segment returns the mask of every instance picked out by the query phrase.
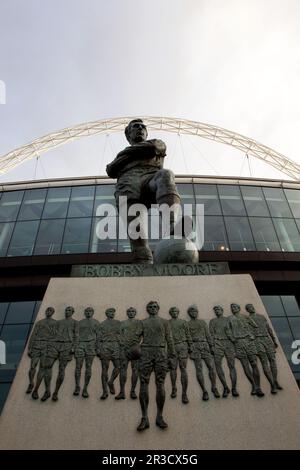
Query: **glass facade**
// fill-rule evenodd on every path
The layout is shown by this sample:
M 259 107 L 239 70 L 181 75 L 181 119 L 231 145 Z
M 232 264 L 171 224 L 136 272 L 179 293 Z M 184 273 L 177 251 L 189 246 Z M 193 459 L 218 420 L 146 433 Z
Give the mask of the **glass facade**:
M 100 184 L 69 187 L 56 187 L 3 192 L 0 201 L 0 257 L 40 255 L 130 251 L 128 240 L 100 240 L 97 236 L 97 224 L 100 220 L 98 209 L 101 204 L 115 204 L 113 184 Z M 177 183 L 183 204 L 190 204 L 195 215 L 195 204 L 204 204 L 204 224 L 205 238 L 203 251 L 273 251 L 300 252 L 300 190 L 241 185 L 200 183 Z M 151 240 L 151 247 L 155 246 L 155 240 Z

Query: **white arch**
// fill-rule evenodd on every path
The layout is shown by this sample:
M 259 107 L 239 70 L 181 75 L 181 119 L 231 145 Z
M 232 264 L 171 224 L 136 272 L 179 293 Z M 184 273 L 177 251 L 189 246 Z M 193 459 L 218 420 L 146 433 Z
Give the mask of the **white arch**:
M 179 134 L 185 134 L 192 135 L 211 140 L 231 146 L 251 156 L 253 156 L 261 160 L 295 180 L 300 180 L 300 165 L 274 150 L 254 140 L 240 134 L 219 127 L 204 123 L 181 119 L 162 117 L 141 117 L 150 130 L 164 131 Z M 37 139 L 19 148 L 8 153 L 0 158 L 0 173 L 5 173 L 26 161 L 42 154 L 51 149 L 56 148 L 70 141 L 102 133 L 109 134 L 123 131 L 126 125 L 133 117 L 117 117 L 119 118 L 105 119 L 81 124 L 52 133 Z

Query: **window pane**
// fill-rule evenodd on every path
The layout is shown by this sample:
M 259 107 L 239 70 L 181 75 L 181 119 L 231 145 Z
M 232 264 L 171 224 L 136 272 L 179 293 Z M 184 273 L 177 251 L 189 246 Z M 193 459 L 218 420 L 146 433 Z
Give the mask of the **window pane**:
M 109 203 L 115 206 L 115 198 L 114 196 L 115 186 L 110 184 L 106 185 L 107 184 L 97 185 L 96 190 L 95 202 L 94 211 L 94 215 L 98 214 L 97 213 L 97 208 L 100 204 L 105 203 Z
M 22 302 L 11 302 L 9 306 L 5 322 L 5 324 L 31 323 L 32 319 L 33 312 L 35 305 L 35 301 L 26 301 Z
M 3 303 L 0 303 L 0 325 L 5 322 L 4 321 L 5 317 L 9 303 L 5 302 L 6 303 L 1 302 Z
M 18 220 L 31 220 L 40 219 L 44 205 L 46 195 L 47 191 L 46 189 L 36 189 L 32 190 L 26 190 L 25 193 L 21 208 L 19 213 Z
M 203 247 L 203 251 L 228 251 L 229 247 L 227 240 L 223 218 L 219 216 L 212 217 L 207 215 L 204 219 L 204 239 L 205 241 Z
M 216 185 L 204 184 L 194 184 L 195 193 L 196 199 L 196 203 L 200 204 L 204 204 L 204 215 L 221 215 L 221 208 L 217 191 Z
M 193 190 L 193 185 L 191 184 L 184 184 L 180 183 L 176 185 L 181 198 L 181 203 L 182 207 L 184 204 L 191 204 L 193 207 L 193 211 L 194 213 L 195 201 Z
M 11 385 L 11 383 L 0 383 L 0 414 L 1 414 L 3 407 L 9 392 Z
M 255 251 L 255 247 L 250 229 L 249 223 L 247 217 L 225 217 L 225 222 L 228 236 L 229 240 L 230 249 L 234 251 Z
M 38 228 L 39 221 L 27 221 L 23 222 L 17 222 L 15 227 L 8 251 L 8 256 L 28 256 L 32 255 L 35 240 Z
M 295 297 L 296 296 L 281 296 L 281 299 L 287 316 L 299 316 L 300 318 L 300 313 L 299 306 Z M 299 338 L 300 340 L 300 335 Z
M 91 218 L 75 218 L 73 219 L 67 219 L 66 224 L 62 249 L 62 253 L 68 254 L 73 253 L 88 253 L 91 224 Z
M 290 328 L 288 322 L 286 318 L 272 317 L 271 320 L 282 347 L 291 366 L 291 355 L 293 351 L 291 347 L 293 340 L 293 339 Z
M 4 223 L 0 223 L 0 257 L 4 257 L 6 254 L 9 243 L 13 231 L 14 225 L 13 221 L 10 223 L 8 222 Z
M 6 363 L 2 368 L 9 371 L 16 369 L 21 358 L 26 342 L 28 333 L 31 325 L 4 325 L 1 334 L 0 339 L 4 341 L 6 345 Z
M 51 188 L 49 189 L 42 217 L 45 219 L 48 218 L 62 218 L 66 217 L 70 194 L 71 188 L 67 188 L 63 187 L 64 188 Z
M 299 218 L 300 216 L 300 190 L 289 189 L 285 189 L 284 191 L 287 198 L 289 202 L 290 207 L 295 218 Z
M 35 304 L 32 320 L 33 323 L 35 320 L 41 305 L 42 301 L 36 301 L 36 306 Z
M 273 224 L 271 218 L 257 218 L 259 217 L 254 218 L 250 217 L 249 219 L 252 231 L 256 245 L 257 251 L 281 251 L 281 250 Z
M 60 253 L 61 246 L 64 228 L 65 223 L 65 219 L 52 219 L 50 220 L 42 220 L 39 229 L 36 242 L 35 244 L 34 255 L 47 255 L 56 254 Z
M 20 207 L 24 192 L 25 191 L 10 191 L 3 193 L 0 202 L 0 221 L 15 221 Z
M 90 252 L 94 253 L 101 252 L 117 252 L 117 235 L 118 231 L 117 218 L 115 217 L 107 217 L 107 224 L 104 228 L 105 232 L 109 231 L 108 227 L 108 223 L 111 228 L 111 239 L 107 239 L 103 240 L 99 239 L 97 233 L 97 224 L 103 219 L 99 218 L 94 218 L 92 226 L 92 230 L 91 243 Z
M 93 209 L 95 186 L 79 186 L 72 188 L 70 203 L 68 211 L 68 217 L 91 217 Z
M 295 339 L 299 339 L 300 341 L 300 317 L 291 317 L 290 316 L 289 321 L 292 331 L 293 335 Z
M 249 216 L 262 216 L 269 217 L 270 215 L 262 190 L 260 187 L 245 186 L 241 186 L 241 190 L 246 208 L 247 212 Z
M 224 215 L 246 215 L 244 204 L 242 200 L 240 189 L 238 186 L 222 185 L 218 185 L 220 197 L 222 208 Z
M 280 188 L 262 188 L 272 217 L 292 217 L 292 215 L 285 197 L 283 190 Z
M 261 298 L 264 304 L 265 308 L 267 312 L 270 317 L 277 316 L 285 316 L 285 312 L 280 296 L 274 295 L 268 296 L 262 295 Z
M 289 251 L 291 252 L 296 251 L 300 251 L 300 235 L 298 229 L 294 220 L 292 219 L 273 219 L 274 223 L 277 234 L 281 245 L 282 251 Z

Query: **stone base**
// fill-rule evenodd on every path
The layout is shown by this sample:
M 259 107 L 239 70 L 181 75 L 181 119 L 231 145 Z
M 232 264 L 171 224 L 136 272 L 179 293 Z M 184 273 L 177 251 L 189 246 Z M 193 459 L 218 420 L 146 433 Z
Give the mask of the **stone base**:
M 0 420 L 0 449 L 200 449 L 300 449 L 300 398 L 298 388 L 281 348 L 278 347 L 277 358 L 280 385 L 285 389 L 271 396 L 269 385 L 261 371 L 262 388 L 266 394 L 264 398 L 250 396 L 250 386 L 237 359 L 239 398 L 228 397 L 217 399 L 212 396 L 209 386 L 210 401 L 206 402 L 201 401 L 201 391 L 196 379 L 193 361 L 188 362 L 189 385 L 188 392 L 190 403 L 186 405 L 181 403 L 180 373 L 178 372 L 178 398 L 171 399 L 170 376 L 166 377 L 166 400 L 164 416 L 169 425 L 169 429 L 161 430 L 155 426 L 155 378 L 151 377 L 149 414 L 151 427 L 142 433 L 135 431 L 140 419 L 139 401 L 129 399 L 116 401 L 111 394 L 106 401 L 101 401 L 100 361 L 96 357 L 93 364 L 93 374 L 89 388 L 90 399 L 73 396 L 75 361 L 70 362 L 67 368 L 65 380 L 59 394 L 59 401 L 55 403 L 50 400 L 44 403 L 32 400 L 25 392 L 28 384 L 27 374 L 30 362 L 29 358 L 24 354 Z M 117 309 L 116 318 L 122 320 L 126 318 L 126 309 L 131 306 L 137 307 L 139 320 L 147 317 L 145 306 L 151 300 L 158 300 L 160 305 L 160 315 L 169 319 L 168 310 L 173 304 L 180 308 L 182 318 L 187 318 L 187 306 L 196 303 L 199 308 L 199 317 L 209 321 L 213 316 L 212 307 L 217 304 L 224 305 L 225 315 L 229 315 L 229 305 L 233 302 L 241 304 L 243 312 L 246 303 L 253 303 L 259 313 L 266 314 L 251 277 L 247 275 L 225 275 L 221 276 L 204 276 L 133 278 L 57 278 L 50 281 L 37 320 L 43 318 L 46 306 L 54 306 L 56 310 L 54 318 L 61 319 L 66 305 L 73 305 L 76 311 L 74 319 L 82 319 L 84 307 L 91 306 L 95 308 L 95 317 L 102 322 L 105 309 L 112 305 Z M 55 384 L 57 369 L 55 364 L 52 382 L 52 391 Z M 209 381 L 206 368 L 204 364 L 205 379 L 208 387 Z M 118 379 L 115 383 L 117 394 L 119 388 Z M 127 385 L 127 395 L 129 398 L 129 379 Z M 222 387 L 218 380 L 218 388 L 221 393 Z M 42 384 L 40 394 L 44 392 Z

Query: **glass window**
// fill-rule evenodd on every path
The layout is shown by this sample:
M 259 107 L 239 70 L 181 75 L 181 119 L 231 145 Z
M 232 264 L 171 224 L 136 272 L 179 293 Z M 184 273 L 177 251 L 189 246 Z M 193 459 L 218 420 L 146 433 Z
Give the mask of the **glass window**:
M 282 347 L 291 366 L 291 356 L 293 351 L 291 347 L 291 346 L 293 342 L 293 338 L 290 327 L 288 323 L 287 318 L 272 317 L 271 319 L 274 329 L 275 330 Z
M 246 215 L 244 204 L 242 199 L 240 189 L 238 186 L 224 185 L 218 185 L 220 197 L 222 208 L 224 215 Z
M 252 236 L 248 220 L 246 217 L 225 217 L 225 222 L 229 241 L 230 249 L 234 251 L 255 251 L 255 247 Z
M 269 295 L 271 296 L 266 295 L 262 295 L 261 298 L 264 304 L 266 310 L 269 316 L 272 317 L 276 316 L 277 317 L 281 316 L 285 316 L 285 312 L 281 299 L 279 295 Z
M 101 184 L 103 185 L 98 185 L 96 188 L 95 202 L 94 209 L 94 215 L 97 215 L 97 208 L 100 204 L 105 203 L 109 203 L 115 206 L 115 196 L 114 198 L 115 185 L 107 184 Z
M 9 243 L 13 231 L 14 225 L 13 221 L 10 223 L 8 222 L 4 223 L 0 223 L 0 257 L 4 257 L 6 254 Z
M 0 202 L 0 221 L 15 221 L 23 198 L 24 191 L 8 191 L 3 193 Z
M 3 407 L 9 392 L 11 385 L 11 383 L 0 383 L 0 414 L 1 414 Z
M 269 217 L 270 215 L 263 193 L 261 188 L 259 187 L 245 186 L 241 186 L 241 190 L 246 208 L 247 212 L 249 216 L 260 216 Z
M 68 217 L 91 217 L 93 209 L 95 186 L 79 186 L 72 188 L 70 203 L 68 211 Z
M 289 317 L 289 321 L 292 331 L 293 335 L 295 339 L 299 339 L 300 341 L 300 317 Z
M 94 218 L 92 226 L 91 246 L 89 250 L 93 253 L 106 252 L 117 252 L 117 236 L 118 232 L 117 217 L 108 217 L 109 223 L 113 230 L 112 236 L 115 236 L 115 238 L 102 240 L 98 238 L 97 233 L 97 225 L 99 221 L 100 223 L 101 218 Z M 109 230 L 105 226 L 105 231 Z M 115 228 L 117 230 L 114 230 L 114 226 Z
M 32 320 L 32 322 L 34 322 L 39 311 L 40 307 L 42 303 L 42 301 L 36 301 L 36 303 L 34 309 Z
M 91 218 L 75 218 L 73 219 L 67 219 L 66 223 L 64 236 L 63 240 L 62 253 L 66 254 L 75 253 L 87 253 L 88 251 L 90 234 L 91 224 Z
M 32 255 L 35 240 L 38 228 L 39 221 L 26 221 L 22 222 L 17 222 L 14 230 L 8 251 L 8 256 L 28 256 Z
M 65 218 L 66 216 L 69 200 L 71 188 L 65 187 L 59 188 L 51 188 L 49 189 L 42 217 L 45 219 L 50 218 Z
M 287 251 L 291 252 L 296 251 L 300 251 L 300 236 L 299 231 L 294 220 L 292 219 L 281 219 L 273 219 L 274 225 L 278 236 L 282 251 Z
M 287 316 L 299 316 L 300 318 L 300 313 L 299 306 L 295 297 L 295 296 L 290 295 L 292 296 L 281 296 L 281 299 Z
M 284 191 L 287 198 L 294 217 L 299 219 L 300 215 L 300 190 L 289 189 L 285 189 Z
M 212 217 L 207 215 L 204 219 L 204 244 L 202 249 L 205 251 L 225 251 L 229 250 L 229 246 L 227 240 L 227 238 L 223 218 L 219 216 Z
M 193 207 L 193 212 L 194 210 L 195 201 L 193 189 L 193 184 L 179 183 L 176 185 L 181 198 L 181 205 L 186 204 L 191 204 Z
M 44 205 L 47 189 L 35 189 L 33 190 L 26 190 L 20 210 L 18 217 L 18 220 L 31 220 L 40 219 Z
M 60 253 L 61 246 L 63 234 L 65 223 L 65 219 L 53 219 L 49 220 L 42 220 L 40 224 L 34 251 L 34 255 L 47 255 L 56 254 Z
M 292 217 L 292 215 L 283 191 L 281 188 L 262 188 L 272 217 Z
M 35 305 L 35 301 L 23 301 L 19 302 L 12 302 L 10 303 L 6 317 L 5 324 L 30 323 L 32 320 L 33 312 Z
M 279 244 L 272 220 L 271 218 L 250 217 L 249 220 L 256 246 L 258 251 L 281 251 L 281 248 Z
M 194 184 L 194 187 L 196 199 L 196 203 L 200 204 L 204 204 L 204 215 L 221 215 L 221 208 L 218 194 L 216 185 L 206 184 Z
M 4 324 L 4 321 L 6 314 L 9 303 L 5 302 L 1 302 L 0 305 L 0 326 L 3 322 Z
M 6 345 L 6 360 L 5 369 L 7 370 L 16 369 L 21 358 L 26 342 L 27 338 L 31 325 L 27 324 L 28 325 L 4 325 L 0 337 L 0 339 L 4 341 Z

